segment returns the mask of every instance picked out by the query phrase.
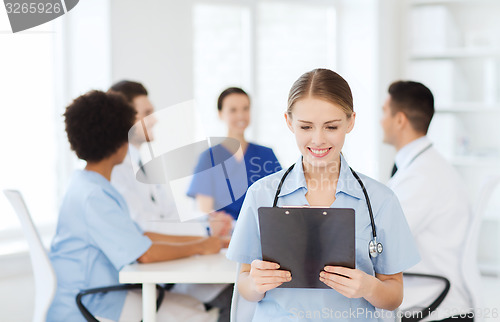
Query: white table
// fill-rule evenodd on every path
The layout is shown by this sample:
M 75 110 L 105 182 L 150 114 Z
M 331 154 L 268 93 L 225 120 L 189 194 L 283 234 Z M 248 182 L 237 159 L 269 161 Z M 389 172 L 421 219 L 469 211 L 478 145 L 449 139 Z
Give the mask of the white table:
M 135 263 L 124 267 L 119 273 L 119 283 L 143 284 L 142 294 L 143 296 L 143 322 L 152 322 L 156 321 L 156 284 L 171 283 L 213 284 L 219 284 L 234 283 L 236 279 L 236 271 L 237 263 L 228 260 L 225 256 L 225 250 L 220 253 L 212 255 L 204 255 L 196 256 L 170 261 L 146 264 L 141 264 Z

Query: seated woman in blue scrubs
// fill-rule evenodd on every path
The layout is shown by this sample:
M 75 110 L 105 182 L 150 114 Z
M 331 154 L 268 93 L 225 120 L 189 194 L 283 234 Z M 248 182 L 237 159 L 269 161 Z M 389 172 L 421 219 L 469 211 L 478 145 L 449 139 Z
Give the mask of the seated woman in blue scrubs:
M 372 233 L 366 200 L 360 186 L 341 152 L 346 136 L 354 127 L 355 115 L 351 91 L 346 81 L 335 72 L 325 69 L 316 69 L 301 76 L 293 85 L 289 93 L 288 108 L 285 114 L 286 123 L 295 137 L 301 156 L 286 178 L 279 195 L 277 206 L 314 206 L 338 208 L 354 208 L 355 214 L 356 269 L 325 265 L 323 272 L 318 272 L 318 279 L 330 288 L 322 289 L 276 288 L 293 279 L 289 271 L 280 270 L 278 264 L 262 260 L 258 215 L 258 207 L 271 207 L 280 181 L 285 171 L 278 172 L 256 182 L 249 188 L 227 252 L 227 258 L 242 263 L 238 284 L 239 293 L 249 301 L 258 302 L 253 321 L 321 321 L 330 320 L 353 321 L 378 321 L 375 308 L 394 310 L 401 304 L 403 296 L 402 272 L 419 262 L 419 255 L 399 203 L 393 192 L 384 185 L 366 176 L 359 174 L 367 190 L 372 206 L 378 241 L 384 245 L 384 251 L 376 256 L 370 256 L 368 246 Z
M 75 297 L 80 290 L 119 284 L 119 270 L 125 265 L 138 261 L 144 263 L 168 260 L 198 254 L 218 253 L 222 245 L 219 239 L 210 237 L 170 236 L 152 233 L 144 233 L 131 218 L 124 199 L 110 183 L 110 178 L 113 167 L 123 161 L 128 149 L 128 132 L 135 121 L 136 110 L 119 94 L 92 91 L 77 98 L 68 106 L 64 115 L 67 135 L 71 147 L 79 158 L 87 161 L 85 169 L 75 171 L 71 179 L 60 209 L 56 234 L 53 240 L 49 256 L 57 276 L 57 292 L 48 313 L 47 321 L 86 321 L 77 308 Z M 94 316 L 115 321 L 140 319 L 140 297 L 130 297 L 128 292 L 109 292 L 86 296 L 82 302 Z M 193 318 L 198 321 L 217 321 L 217 312 L 206 312 L 203 304 L 185 295 L 184 308 L 176 312 L 183 316 L 171 319 L 172 311 L 168 321 L 182 321 Z M 166 296 L 158 316 L 168 307 L 172 308 L 172 297 Z M 131 311 L 131 307 L 138 307 L 138 313 Z M 123 312 L 125 300 L 128 304 Z M 197 306 L 188 308 L 189 303 Z
M 244 163 L 246 171 L 243 175 L 248 181 L 240 182 L 231 181 L 232 186 L 228 189 L 224 176 L 219 181 L 216 174 L 208 176 L 195 175 L 201 170 L 213 166 L 213 159 L 217 163 L 217 158 L 221 161 L 230 159 L 237 149 L 224 142 L 213 147 L 202 153 L 195 170 L 195 174 L 188 190 L 188 196 L 195 198 L 199 208 L 202 212 L 211 213 L 211 219 L 215 222 L 223 222 L 230 219 L 229 215 L 235 220 L 237 219 L 245 196 L 246 188 L 259 179 L 282 169 L 272 149 L 249 142 L 245 139 L 244 133 L 250 122 L 250 99 L 247 93 L 240 88 L 232 87 L 223 91 L 218 98 L 217 106 L 220 119 L 227 124 L 228 132 L 227 137 L 237 140 L 240 144 L 243 152 Z M 229 231 L 222 228 L 223 233 L 215 233 L 212 235 L 223 235 Z M 237 164 L 233 166 L 237 173 L 239 168 Z M 240 188 L 244 189 L 243 193 L 239 193 Z M 233 157 L 238 158 L 238 153 Z

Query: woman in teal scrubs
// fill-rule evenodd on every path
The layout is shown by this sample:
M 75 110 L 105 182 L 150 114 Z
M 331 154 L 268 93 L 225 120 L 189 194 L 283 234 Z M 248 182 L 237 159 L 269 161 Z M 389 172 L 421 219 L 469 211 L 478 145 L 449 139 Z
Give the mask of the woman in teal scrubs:
M 85 169 L 75 171 L 70 181 L 60 209 L 56 234 L 52 242 L 49 256 L 57 277 L 57 290 L 52 304 L 48 312 L 47 321 L 85 321 L 76 304 L 76 295 L 82 290 L 119 284 L 118 278 L 120 269 L 125 265 L 138 261 L 143 263 L 167 260 L 199 254 L 217 253 L 221 246 L 220 240 L 209 237 L 172 236 L 143 232 L 131 218 L 125 200 L 110 183 L 110 178 L 113 167 L 123 161 L 128 149 L 128 132 L 134 123 L 136 112 L 124 99 L 120 94 L 92 91 L 75 99 L 66 110 L 65 117 L 66 130 L 71 147 L 80 159 L 87 161 Z M 127 295 L 127 291 L 94 294 L 83 297 L 83 303 L 94 316 L 115 321 L 122 320 L 134 320 L 132 316 L 121 316 Z M 184 321 L 186 316 L 196 316 L 191 320 L 204 321 L 215 321 L 218 313 L 206 312 L 203 304 L 190 299 L 193 307 L 183 304 L 178 320 L 168 317 L 169 321 Z M 166 319 L 164 314 L 168 314 L 166 307 L 172 308 L 176 303 L 165 299 L 158 315 Z

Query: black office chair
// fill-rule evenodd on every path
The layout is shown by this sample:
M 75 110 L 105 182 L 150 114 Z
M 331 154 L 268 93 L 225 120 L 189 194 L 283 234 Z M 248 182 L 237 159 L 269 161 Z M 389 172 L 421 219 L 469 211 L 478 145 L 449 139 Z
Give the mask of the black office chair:
M 450 283 L 448 279 L 442 276 L 434 275 L 423 274 L 411 273 L 403 273 L 403 277 L 411 277 L 424 278 L 438 280 L 444 282 L 444 287 L 442 291 L 439 295 L 429 306 L 422 308 L 409 308 L 401 312 L 401 322 L 415 322 L 420 321 L 431 314 L 432 312 L 436 310 L 438 306 L 442 303 L 449 291 L 450 287 Z
M 77 294 L 76 299 L 77 306 L 81 313 L 88 322 L 99 322 L 89 311 L 82 303 L 82 297 L 91 294 L 101 293 L 105 293 L 111 291 L 121 291 L 138 289 L 142 289 L 142 284 L 121 284 L 123 285 L 118 285 L 106 287 L 96 288 L 81 291 Z M 164 297 L 165 293 L 165 289 L 159 285 L 156 285 L 157 290 L 159 291 L 156 304 L 157 310 L 159 309 Z

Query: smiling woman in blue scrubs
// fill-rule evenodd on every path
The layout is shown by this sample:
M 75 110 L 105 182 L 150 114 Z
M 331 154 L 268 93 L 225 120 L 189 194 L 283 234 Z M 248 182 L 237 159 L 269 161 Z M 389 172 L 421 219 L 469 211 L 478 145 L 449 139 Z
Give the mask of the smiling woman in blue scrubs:
M 92 91 L 75 99 L 64 114 L 67 134 L 71 147 L 80 159 L 87 161 L 86 169 L 74 171 L 60 209 L 56 234 L 53 240 L 49 256 L 57 276 L 57 292 L 48 313 L 47 321 L 85 321 L 76 305 L 75 297 L 81 290 L 118 284 L 118 272 L 123 266 L 137 261 L 146 263 L 173 259 L 198 254 L 218 253 L 221 246 L 220 240 L 209 237 L 171 236 L 144 232 L 131 219 L 125 200 L 110 183 L 111 172 L 114 166 L 121 163 L 127 153 L 128 145 L 128 132 L 135 121 L 136 111 L 118 94 Z M 129 296 L 127 292 L 109 292 L 86 296 L 82 302 L 94 316 L 114 320 L 135 320 L 133 309 L 122 316 L 125 300 Z M 218 313 L 206 312 L 203 304 L 189 297 L 192 308 L 184 302 L 179 316 L 173 318 L 170 311 L 169 321 L 184 321 L 187 315 L 197 321 L 215 321 Z M 171 294 L 160 308 L 159 317 L 165 307 L 174 307 Z M 135 303 L 140 308 L 140 300 Z
M 188 196 L 195 198 L 201 211 L 209 213 L 214 221 L 225 222 L 237 219 L 245 196 L 246 189 L 257 180 L 282 169 L 281 166 L 271 148 L 248 142 L 245 138 L 244 133 L 250 122 L 250 99 L 247 93 L 240 88 L 231 87 L 224 90 L 218 98 L 217 106 L 220 119 L 227 125 L 228 132 L 227 137 L 239 142 L 243 156 L 236 152 L 237 148 L 223 142 L 202 153 L 195 169 L 193 179 L 187 192 Z M 214 174 L 205 176 L 196 174 L 204 170 L 229 159 L 228 169 L 233 169 L 233 175 L 239 178 L 245 177 L 246 181 L 238 180 L 232 180 L 228 187 L 225 177 Z M 217 231 L 222 228 L 211 227 Z M 223 229 L 223 234 L 227 233 L 227 229 Z M 243 161 L 237 159 L 243 157 Z
M 356 269 L 326 266 L 317 278 L 330 288 L 322 289 L 276 288 L 294 278 L 289 272 L 279 269 L 279 264 L 262 261 L 258 216 L 258 207 L 272 207 L 278 185 L 285 171 L 281 171 L 258 181 L 249 188 L 227 253 L 229 259 L 242 263 L 238 284 L 239 293 L 249 301 L 258 302 L 253 321 L 322 321 L 329 320 L 352 321 L 377 321 L 376 308 L 393 310 L 399 306 L 403 299 L 402 272 L 419 262 L 419 255 L 399 203 L 392 191 L 380 183 L 364 175 L 358 174 L 367 190 L 372 206 L 378 241 L 384 245 L 383 253 L 371 258 L 368 248 L 369 241 L 373 238 L 367 205 L 363 191 L 341 152 L 346 136 L 354 128 L 355 115 L 351 91 L 346 81 L 335 72 L 325 69 L 316 69 L 301 76 L 291 88 L 288 101 L 288 109 L 285 115 L 287 125 L 295 137 L 301 156 L 287 177 L 279 194 L 278 206 L 313 206 L 355 209 Z

